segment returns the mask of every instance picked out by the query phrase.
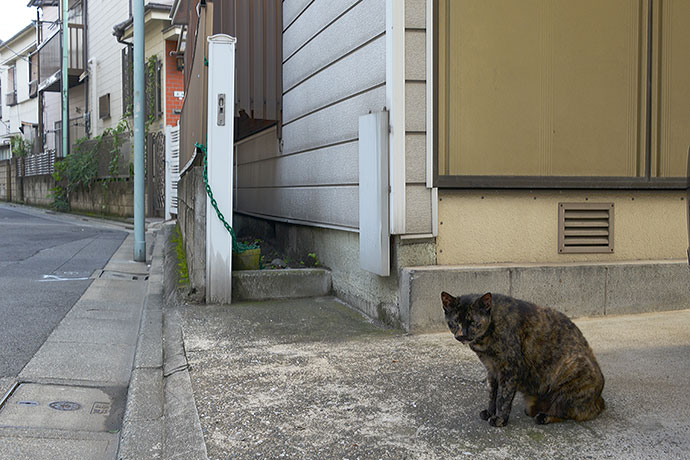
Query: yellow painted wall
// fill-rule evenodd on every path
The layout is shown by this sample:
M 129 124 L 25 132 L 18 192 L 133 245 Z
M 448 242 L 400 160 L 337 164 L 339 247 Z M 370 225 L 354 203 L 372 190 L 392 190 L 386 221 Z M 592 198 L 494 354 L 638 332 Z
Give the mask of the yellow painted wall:
M 637 191 L 614 192 L 600 191 L 525 191 L 501 190 L 481 191 L 439 190 L 439 234 L 437 240 L 437 259 L 439 265 L 453 265 L 499 263 L 529 263 L 604 262 L 685 258 L 688 245 L 686 223 L 685 192 Z M 558 202 L 586 202 L 611 202 L 615 203 L 614 226 L 614 254 L 558 254 Z

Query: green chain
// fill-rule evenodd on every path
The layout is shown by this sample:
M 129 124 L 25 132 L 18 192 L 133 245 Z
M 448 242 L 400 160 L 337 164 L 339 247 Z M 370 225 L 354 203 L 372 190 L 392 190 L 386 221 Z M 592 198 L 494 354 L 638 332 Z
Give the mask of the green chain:
M 254 249 L 258 249 L 260 245 L 254 244 L 249 245 L 238 240 L 232 227 L 226 221 L 223 214 L 219 209 L 208 181 L 208 173 L 207 150 L 206 146 L 197 142 L 195 146 L 204 152 L 203 165 L 204 168 L 203 173 L 203 178 L 206 191 L 211 201 L 211 204 L 215 210 L 219 219 L 230 234 L 232 238 L 232 247 L 233 251 L 239 254 L 248 250 Z

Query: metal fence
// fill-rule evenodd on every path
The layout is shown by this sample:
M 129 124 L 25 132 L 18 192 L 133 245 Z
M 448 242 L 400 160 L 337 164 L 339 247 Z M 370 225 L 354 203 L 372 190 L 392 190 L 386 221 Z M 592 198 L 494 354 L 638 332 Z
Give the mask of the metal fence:
M 56 157 L 55 152 L 46 152 L 48 153 L 43 153 L 31 155 L 24 157 L 17 158 L 17 177 L 24 177 L 44 175 L 53 174 Z
M 97 139 L 90 139 L 72 147 L 72 151 L 79 149 L 82 151 L 93 151 L 97 157 L 98 178 L 126 178 L 130 177 L 130 165 L 132 162 L 132 152 L 131 135 L 124 133 L 119 135 L 119 145 L 116 150 L 113 136 L 104 136 L 99 146 Z

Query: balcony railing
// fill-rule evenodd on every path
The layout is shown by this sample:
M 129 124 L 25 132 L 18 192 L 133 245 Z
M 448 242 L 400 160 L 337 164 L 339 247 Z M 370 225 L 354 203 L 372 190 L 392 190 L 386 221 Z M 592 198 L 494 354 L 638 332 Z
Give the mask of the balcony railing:
M 37 50 L 40 70 L 38 80 L 38 91 L 59 91 L 60 87 L 59 83 L 62 57 L 61 50 L 60 33 L 57 31 L 40 45 Z M 69 41 L 68 66 L 68 78 L 70 87 L 75 86 L 79 83 L 79 78 L 85 69 L 85 55 L 84 26 L 80 24 L 68 24 Z
M 17 94 L 16 90 L 6 94 L 6 105 L 8 106 L 12 106 L 17 105 Z

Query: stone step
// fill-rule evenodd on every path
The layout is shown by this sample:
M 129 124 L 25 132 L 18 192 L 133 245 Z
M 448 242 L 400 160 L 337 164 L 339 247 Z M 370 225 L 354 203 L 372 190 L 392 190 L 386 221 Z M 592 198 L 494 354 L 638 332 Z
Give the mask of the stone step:
M 331 292 L 331 271 L 320 268 L 312 268 L 308 269 L 253 270 L 234 271 L 232 275 L 232 301 L 252 301 L 278 299 L 298 298 L 328 296 Z

